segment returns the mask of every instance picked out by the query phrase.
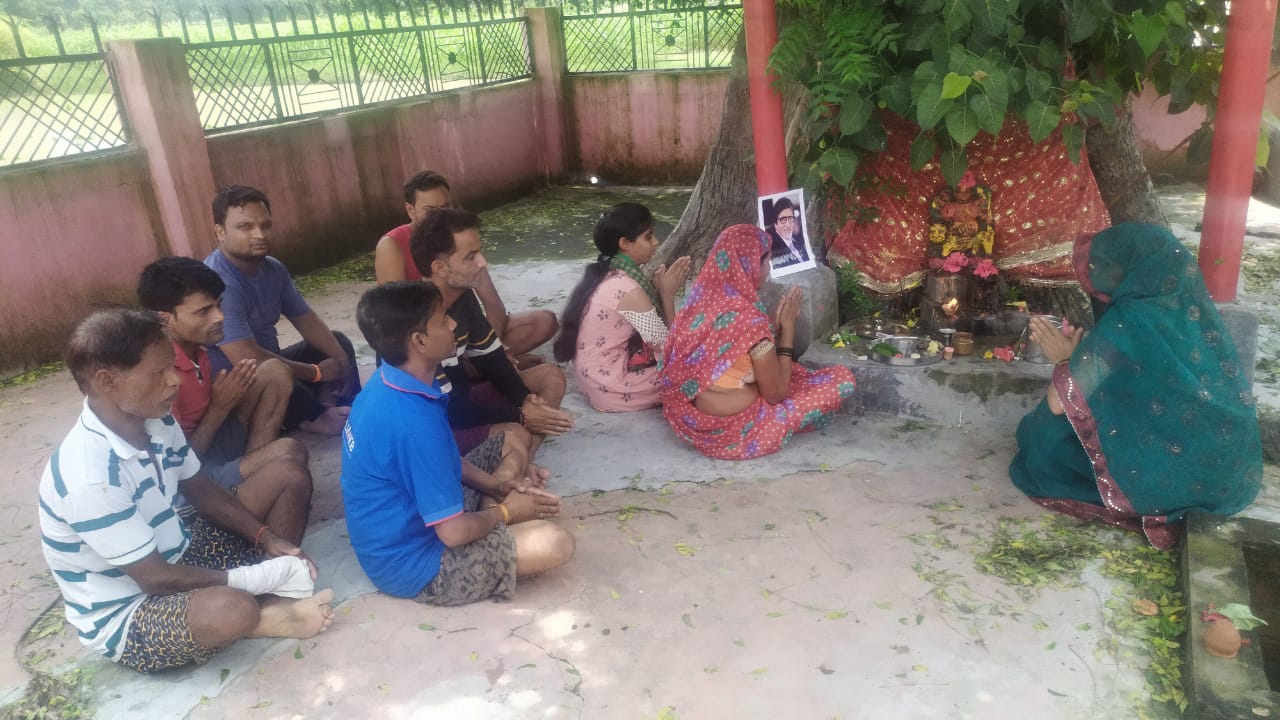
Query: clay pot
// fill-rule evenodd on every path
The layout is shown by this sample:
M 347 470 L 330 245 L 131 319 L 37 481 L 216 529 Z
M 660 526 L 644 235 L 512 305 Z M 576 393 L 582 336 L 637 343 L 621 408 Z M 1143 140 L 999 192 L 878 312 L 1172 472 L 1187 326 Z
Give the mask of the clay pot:
M 1210 623 L 1204 634 L 1203 642 L 1206 649 L 1210 654 L 1223 658 L 1235 658 L 1242 644 L 1242 639 L 1239 631 L 1229 619 L 1216 619 Z

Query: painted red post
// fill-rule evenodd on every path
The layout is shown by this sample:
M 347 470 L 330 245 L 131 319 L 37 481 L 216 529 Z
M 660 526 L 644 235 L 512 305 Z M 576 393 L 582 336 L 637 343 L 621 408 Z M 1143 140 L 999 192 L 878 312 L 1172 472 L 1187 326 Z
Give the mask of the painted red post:
M 1237 293 L 1248 204 L 1250 197 L 1277 4 L 1277 0 L 1246 0 L 1231 3 L 1229 15 L 1207 187 L 1198 260 L 1210 294 L 1218 303 L 1234 300 Z
M 777 41 L 777 16 L 775 0 L 743 0 L 749 87 L 758 190 L 761 196 L 787 191 L 788 179 L 781 95 L 773 87 L 775 76 L 768 71 L 768 60 Z

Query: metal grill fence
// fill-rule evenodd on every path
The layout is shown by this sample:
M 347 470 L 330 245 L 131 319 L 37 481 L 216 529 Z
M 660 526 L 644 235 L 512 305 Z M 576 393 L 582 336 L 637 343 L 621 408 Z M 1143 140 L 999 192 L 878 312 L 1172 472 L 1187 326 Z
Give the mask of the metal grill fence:
M 129 141 L 128 129 L 119 110 L 116 91 L 102 54 L 94 54 L 0 61 L 0 167 L 62 157 L 122 146 Z
M 270 14 L 270 36 L 249 24 L 249 38 L 186 45 L 186 57 L 203 128 L 218 131 L 266 124 L 332 111 L 525 78 L 532 76 L 528 21 L 521 15 L 524 0 L 433 0 L 431 7 L 423 0 L 417 12 L 407 2 L 391 15 L 359 4 L 325 5 L 318 18 L 313 4 L 289 5 L 287 16 Z M 118 95 L 103 53 L 67 54 L 59 36 L 55 56 L 0 60 L 0 168 L 122 146 L 129 142 L 128 122 L 119 108 Z M 622 0 L 551 0 L 561 6 L 567 68 L 570 73 L 728 67 L 742 24 L 742 5 L 721 0 Z M 201 23 L 182 21 L 182 38 L 189 39 L 200 28 L 213 38 L 213 18 L 206 12 Z M 364 28 L 321 33 L 345 24 L 363 24 Z M 227 26 L 233 38 L 238 34 L 229 10 Z M 433 18 L 465 21 L 431 25 Z M 95 24 L 92 47 L 102 42 Z M 164 34 L 157 15 L 157 34 Z
M 563 35 L 565 39 L 567 72 L 572 73 L 591 73 L 662 69 L 691 69 L 728 67 L 732 60 L 736 40 L 743 26 L 742 5 L 711 0 L 683 3 L 639 0 L 636 4 L 602 5 L 597 2 L 562 6 Z
M 169 8 L 157 3 L 148 8 L 119 9 L 108 16 L 97 16 L 88 10 L 72 11 L 54 2 L 28 6 L 23 14 L 8 14 L 0 1 L 0 56 L 28 57 L 102 52 L 106 41 L 155 37 L 177 37 L 187 44 L 363 31 L 413 28 L 422 26 L 467 24 L 488 20 L 522 18 L 526 0 L 269 0 L 215 1 Z
M 368 31 L 187 45 L 186 55 L 201 120 L 205 130 L 225 130 L 282 121 L 322 112 L 408 98 L 456 88 L 481 86 L 531 77 L 527 19 L 485 21 L 469 24 Z

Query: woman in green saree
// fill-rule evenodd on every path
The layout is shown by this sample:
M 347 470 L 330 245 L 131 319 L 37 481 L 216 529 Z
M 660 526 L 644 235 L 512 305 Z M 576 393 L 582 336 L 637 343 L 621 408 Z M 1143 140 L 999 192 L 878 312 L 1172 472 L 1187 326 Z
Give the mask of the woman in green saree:
M 1084 519 L 1094 519 L 1143 533 L 1154 546 L 1166 550 L 1178 540 L 1181 519 L 1190 509 L 1228 515 L 1246 508 L 1259 491 L 1262 471 L 1261 443 L 1252 395 L 1230 336 L 1208 294 L 1194 258 L 1165 227 L 1131 222 L 1076 239 L 1073 259 L 1076 275 L 1093 301 L 1098 324 L 1086 337 L 1078 330 L 1069 335 L 1038 319 L 1032 319 L 1031 336 L 1056 365 L 1046 399 L 1020 423 L 1017 432 L 1018 451 L 1009 468 L 1014 484 L 1042 506 Z

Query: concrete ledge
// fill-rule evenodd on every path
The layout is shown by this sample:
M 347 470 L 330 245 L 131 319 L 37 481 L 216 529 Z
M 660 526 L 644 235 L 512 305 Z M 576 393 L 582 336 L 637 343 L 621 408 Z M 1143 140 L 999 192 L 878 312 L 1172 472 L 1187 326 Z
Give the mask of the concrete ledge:
M 853 369 L 859 388 L 846 410 L 855 414 L 894 415 L 942 425 L 954 425 L 972 422 L 1012 429 L 1044 397 L 1051 375 L 1051 366 L 1020 361 L 983 360 L 980 356 L 961 357 L 921 367 L 890 366 L 868 360 L 856 360 L 847 349 L 835 349 L 824 343 L 814 343 L 802 359 L 809 365 L 844 365 Z
M 1257 312 L 1235 304 L 1218 304 L 1217 308 L 1236 346 L 1243 371 L 1250 387 L 1252 387 L 1256 360 L 1259 322 Z
M 1280 603 L 1276 602 L 1276 589 L 1270 589 L 1271 598 L 1251 596 L 1245 546 L 1275 555 L 1280 554 L 1280 525 L 1247 518 L 1226 518 L 1193 512 L 1187 519 L 1187 538 L 1184 544 L 1182 573 L 1189 625 L 1184 648 L 1186 660 L 1184 683 L 1191 706 L 1190 716 L 1206 720 L 1233 718 L 1280 717 L 1280 694 L 1270 688 L 1264 669 L 1263 645 L 1256 630 L 1245 634 L 1253 642 L 1242 647 L 1237 657 L 1225 660 L 1209 654 L 1203 644 L 1208 624 L 1200 622 L 1199 613 L 1211 603 L 1219 606 L 1235 602 L 1249 605 L 1254 614 L 1280 627 Z

